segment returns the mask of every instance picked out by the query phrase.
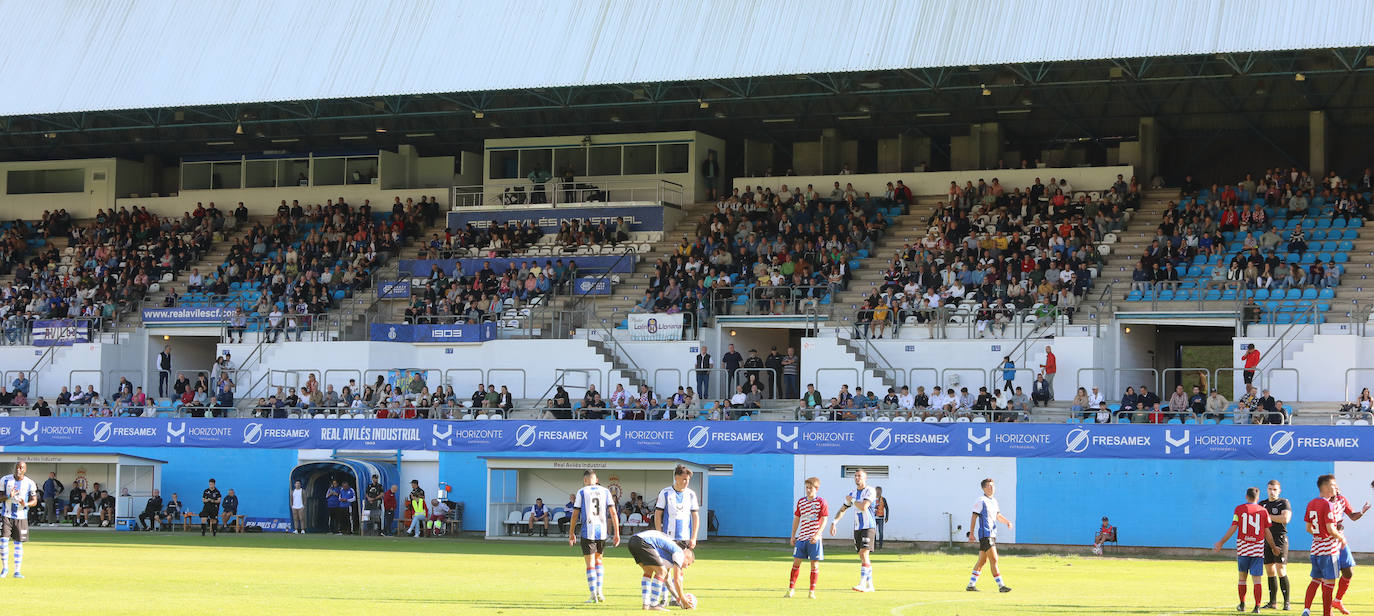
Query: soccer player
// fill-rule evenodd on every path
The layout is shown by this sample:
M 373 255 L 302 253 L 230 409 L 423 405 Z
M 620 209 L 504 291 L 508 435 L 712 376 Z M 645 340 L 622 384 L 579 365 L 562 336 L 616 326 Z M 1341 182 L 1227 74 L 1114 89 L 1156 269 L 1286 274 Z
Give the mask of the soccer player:
M 1009 529 L 1013 527 L 1012 522 L 1001 514 L 999 502 L 994 498 L 995 488 L 993 479 L 985 478 L 980 483 L 983 494 L 978 498 L 973 507 L 970 525 L 970 541 L 976 541 L 979 545 L 979 556 L 971 576 L 967 591 L 977 591 L 976 585 L 982 569 L 985 563 L 989 565 L 1000 592 L 1010 592 L 1011 588 L 1003 583 L 999 568 L 999 558 L 995 541 L 997 523 L 1005 524 Z
M 1271 523 L 1268 512 L 1257 503 L 1259 492 L 1258 488 L 1252 487 L 1246 489 L 1246 502 L 1236 507 L 1233 512 L 1233 519 L 1226 533 L 1212 548 L 1218 553 L 1233 533 L 1237 534 L 1236 546 L 1239 575 L 1238 586 L 1239 604 L 1236 610 L 1244 612 L 1245 608 L 1246 582 L 1247 572 L 1253 581 L 1254 613 L 1258 614 L 1260 609 L 1261 588 L 1260 577 L 1263 571 L 1263 556 L 1266 545 L 1274 545 L 1273 537 L 1270 531 Z
M 569 524 L 569 546 L 573 545 L 579 532 L 578 526 L 581 521 L 581 547 L 586 565 L 587 580 L 590 596 L 586 603 L 604 602 L 604 577 L 603 554 L 607 537 L 606 520 L 610 519 L 613 529 L 613 546 L 618 547 L 620 543 L 620 525 L 615 501 L 609 490 L 599 485 L 595 470 L 585 470 L 583 477 L 584 486 L 575 493 L 572 505 L 572 512 Z
M 212 477 L 208 482 L 208 487 L 202 492 L 202 509 L 200 513 L 202 537 L 204 536 L 208 526 L 213 536 L 217 536 L 218 520 L 218 513 L 222 497 L 220 492 L 216 487 L 216 481 Z
M 657 497 L 654 515 L 655 528 L 661 529 L 675 541 L 680 548 L 696 549 L 699 526 L 699 500 L 694 491 L 688 486 L 693 473 L 689 468 L 680 464 L 675 467 L 673 485 L 662 489 Z M 668 604 L 670 596 L 661 592 L 658 596 L 664 606 Z
M 1317 483 L 1320 495 L 1308 502 L 1304 517 L 1307 530 L 1313 537 L 1310 553 L 1311 569 L 1311 579 L 1305 597 L 1303 616 L 1310 616 L 1310 611 L 1317 589 L 1321 588 L 1323 600 L 1323 616 L 1330 616 L 1333 605 L 1333 593 L 1337 572 L 1337 556 L 1346 540 L 1338 525 L 1340 517 L 1329 500 L 1335 495 L 1338 488 L 1333 474 L 1319 476 Z
M 680 547 L 679 542 L 663 532 L 655 530 L 645 530 L 631 537 L 627 546 L 630 554 L 642 568 L 641 592 L 643 610 L 667 611 L 660 604 L 660 598 L 666 589 L 684 609 L 691 609 L 695 606 L 686 597 L 683 587 L 683 570 L 695 562 L 693 549 Z
M 794 562 L 791 569 L 789 587 L 785 595 L 786 599 L 792 597 L 803 559 L 809 560 L 811 565 L 810 576 L 809 598 L 814 599 L 820 564 L 823 559 L 823 549 L 821 533 L 823 524 L 829 515 L 828 506 L 823 498 L 818 497 L 820 479 L 816 477 L 810 477 L 804 481 L 805 496 L 797 500 L 795 510 L 790 543 L 794 548 Z
M 23 578 L 21 571 L 23 552 L 23 545 L 28 539 L 28 508 L 37 505 L 37 486 L 31 479 L 25 476 L 27 468 L 25 461 L 20 461 L 15 464 L 13 473 L 0 478 L 0 491 L 5 498 L 3 506 L 3 516 L 0 516 L 0 579 L 6 576 L 6 566 L 9 562 L 10 542 L 14 542 L 13 578 Z
M 1263 609 L 1276 609 L 1276 585 L 1282 590 L 1284 610 L 1288 610 L 1290 603 L 1290 589 L 1286 566 L 1288 555 L 1288 540 L 1285 527 L 1291 521 L 1292 509 L 1288 499 L 1280 497 L 1281 485 L 1278 480 L 1270 480 L 1267 486 L 1267 499 L 1258 503 L 1269 513 L 1272 540 L 1265 551 L 1264 559 L 1270 599 Z
M 857 592 L 874 592 L 870 554 L 874 546 L 876 531 L 872 507 L 876 497 L 875 491 L 865 483 L 867 478 L 865 469 L 858 469 L 853 476 L 856 489 L 846 494 L 845 501 L 830 524 L 830 535 L 835 536 L 838 523 L 850 507 L 856 509 L 854 536 L 854 542 L 860 558 L 860 583 L 851 588 Z
M 1341 574 L 1334 596 L 1333 607 L 1344 615 L 1350 613 L 1343 605 L 1342 600 L 1347 591 L 1353 576 L 1353 568 L 1356 564 L 1348 544 L 1343 544 L 1337 559 L 1337 565 Z M 1338 521 L 1337 526 L 1339 530 L 1344 530 L 1343 517 L 1348 516 L 1352 522 L 1358 520 L 1372 507 L 1367 500 L 1360 511 L 1354 511 L 1345 497 L 1336 489 L 1334 495 L 1331 499 L 1333 509 L 1336 513 Z

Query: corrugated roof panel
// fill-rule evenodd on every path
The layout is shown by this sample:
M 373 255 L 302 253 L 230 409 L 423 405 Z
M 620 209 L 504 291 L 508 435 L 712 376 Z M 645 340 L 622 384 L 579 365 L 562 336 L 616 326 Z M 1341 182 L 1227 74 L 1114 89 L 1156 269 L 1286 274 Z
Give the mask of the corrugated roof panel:
M 538 87 L 1073 60 L 1363 46 L 1374 43 L 1374 1 L 1324 0 L 1320 3 L 1279 0 L 689 0 L 669 3 L 646 0 L 302 0 L 290 2 L 255 0 L 222 3 L 113 0 L 107 2 L 0 0 L 0 76 L 0 115 Z

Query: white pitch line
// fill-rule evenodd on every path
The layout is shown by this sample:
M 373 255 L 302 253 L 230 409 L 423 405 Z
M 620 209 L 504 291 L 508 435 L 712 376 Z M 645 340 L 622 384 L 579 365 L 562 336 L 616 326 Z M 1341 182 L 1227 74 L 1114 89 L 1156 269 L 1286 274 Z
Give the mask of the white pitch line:
M 1229 606 L 1225 606 L 1221 607 L 1216 607 L 1198 608 L 1176 611 L 1161 613 L 1156 616 L 1169 616 L 1202 612 L 1207 612 L 1228 609 Z
M 893 616 L 900 616 L 906 609 L 916 607 L 940 604 L 957 603 L 971 601 L 968 599 L 963 599 L 959 600 L 945 600 L 921 602 L 907 604 L 893 608 L 890 612 Z

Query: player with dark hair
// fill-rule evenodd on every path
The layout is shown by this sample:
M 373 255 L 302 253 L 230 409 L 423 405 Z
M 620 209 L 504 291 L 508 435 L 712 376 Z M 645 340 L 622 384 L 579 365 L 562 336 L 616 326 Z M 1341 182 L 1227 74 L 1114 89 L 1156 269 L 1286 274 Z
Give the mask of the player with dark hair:
M 977 542 L 979 546 L 979 556 L 971 575 L 966 591 L 977 591 L 976 585 L 984 564 L 988 564 L 1001 593 L 1010 592 L 1011 588 L 1003 583 L 999 567 L 999 557 L 996 546 L 996 527 L 999 522 L 1013 529 L 1013 523 L 1000 513 L 1000 506 L 994 496 L 995 492 L 994 479 L 986 478 L 980 482 L 982 493 L 973 506 L 969 537 L 971 541 Z
M 581 548 L 586 565 L 587 580 L 590 596 L 586 603 L 605 602 L 603 553 L 607 537 L 606 522 L 610 519 L 613 529 L 613 546 L 619 547 L 620 541 L 620 525 L 614 498 L 608 489 L 599 485 L 595 470 L 585 470 L 583 477 L 584 486 L 574 495 L 571 517 L 569 523 L 569 546 L 574 545 L 577 535 L 581 534 Z
M 208 482 L 208 487 L 202 492 L 202 509 L 200 513 L 202 537 L 204 536 L 208 527 L 213 536 L 217 536 L 218 522 L 218 514 L 222 497 L 220 492 L 216 487 L 215 479 L 211 478 Z
M 631 537 L 627 545 L 629 553 L 642 568 L 641 593 L 643 610 L 667 611 L 660 605 L 660 598 L 666 590 L 684 609 L 692 609 L 696 603 L 684 592 L 682 570 L 694 563 L 693 549 L 680 547 L 677 541 L 657 530 L 645 530 Z
M 1346 540 L 1339 526 L 1340 515 L 1334 508 L 1330 500 L 1338 490 L 1334 475 L 1327 474 L 1318 477 L 1319 496 L 1309 501 L 1305 511 L 1304 520 L 1308 531 L 1313 537 L 1310 553 L 1311 569 L 1311 579 L 1305 595 L 1303 616 L 1310 616 L 1310 609 L 1317 591 L 1321 589 L 1323 601 L 1323 616 L 1330 616 L 1334 601 L 1333 594 L 1337 572 L 1337 557 Z
M 28 539 L 28 508 L 36 506 L 38 489 L 32 479 L 25 476 L 27 468 L 26 462 L 20 461 L 15 464 L 13 473 L 0 478 L 0 493 L 4 498 L 2 513 L 0 517 L 0 578 L 5 578 L 9 560 L 10 542 L 14 544 L 13 578 L 23 578 L 21 571 L 24 544 Z
M 1236 548 L 1239 577 L 1237 590 L 1240 602 L 1237 611 L 1245 611 L 1246 579 L 1247 573 L 1253 582 L 1254 613 L 1259 613 L 1260 607 L 1261 589 L 1260 578 L 1263 572 L 1263 556 L 1266 546 L 1274 543 L 1270 529 L 1271 523 L 1268 512 L 1258 504 L 1259 488 L 1251 487 L 1246 489 L 1246 502 L 1236 507 L 1233 512 L 1233 519 L 1225 534 L 1212 548 L 1218 553 L 1231 535 L 1236 532 Z
M 1263 609 L 1276 609 L 1277 588 L 1282 590 L 1284 610 L 1288 610 L 1290 603 L 1290 589 L 1286 566 L 1288 558 L 1288 541 L 1286 528 L 1292 517 L 1293 512 L 1289 500 L 1280 497 L 1281 485 L 1278 480 L 1270 480 L 1267 485 L 1267 499 L 1258 504 L 1269 513 L 1272 540 L 1266 548 L 1264 556 L 1265 569 L 1268 583 L 1269 600 Z
M 827 505 L 824 499 L 818 496 L 820 480 L 816 477 L 810 477 L 804 481 L 805 496 L 797 500 L 794 512 L 794 518 L 789 542 L 794 548 L 794 561 L 791 569 L 789 587 L 785 595 L 786 599 L 792 597 L 803 559 L 810 561 L 810 583 L 808 597 L 814 599 L 820 564 L 823 559 L 822 527 L 829 514 Z
M 857 592 L 874 592 L 870 554 L 875 544 L 876 532 L 876 524 L 872 509 L 876 496 L 874 489 L 866 485 L 867 473 L 861 468 L 856 470 L 853 476 L 856 489 L 846 494 L 845 501 L 830 524 L 830 535 L 835 536 L 838 522 L 851 507 L 855 509 L 854 543 L 860 559 L 860 582 L 851 589 Z
M 656 499 L 654 517 L 655 528 L 660 529 L 674 540 L 680 548 L 696 549 L 700 520 L 699 514 L 700 502 L 698 495 L 689 486 L 693 471 L 684 465 L 679 464 L 674 469 L 673 484 L 661 490 Z M 661 604 L 666 606 L 673 597 L 666 593 L 659 593 Z
M 1348 544 L 1343 544 L 1337 558 L 1337 566 L 1340 571 L 1341 576 L 1338 581 L 1334 597 L 1333 607 L 1343 614 L 1350 614 L 1343 605 L 1342 600 L 1348 589 L 1353 575 L 1353 568 L 1356 564 Z M 1355 511 L 1344 496 L 1336 488 L 1334 496 L 1330 499 L 1338 520 L 1337 528 L 1344 531 L 1343 517 L 1348 516 L 1352 522 L 1358 520 L 1372 507 L 1367 500 L 1360 511 Z

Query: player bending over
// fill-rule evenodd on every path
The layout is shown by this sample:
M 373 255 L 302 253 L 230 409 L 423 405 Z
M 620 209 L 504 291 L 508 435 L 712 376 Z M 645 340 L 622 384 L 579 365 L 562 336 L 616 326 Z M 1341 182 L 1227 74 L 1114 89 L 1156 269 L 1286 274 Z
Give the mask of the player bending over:
M 37 487 L 33 480 L 25 476 L 27 467 L 25 461 L 20 461 L 15 464 L 13 473 L 0 478 L 0 492 L 4 497 L 2 516 L 0 516 L 0 579 L 6 576 L 11 540 L 14 544 L 13 578 L 23 578 L 21 571 L 24 544 L 28 539 L 28 508 L 37 506 Z
M 1310 616 L 1310 609 L 1318 588 L 1322 591 L 1324 616 L 1330 616 L 1333 605 L 1333 592 L 1337 575 L 1337 556 L 1346 540 L 1339 526 L 1340 516 L 1330 501 L 1338 489 L 1334 475 L 1321 475 L 1317 480 L 1320 496 L 1309 501 L 1305 511 L 1304 520 L 1308 531 L 1313 537 L 1310 555 L 1312 579 L 1306 592 L 1304 605 L 1303 616 Z
M 808 597 L 814 599 L 820 563 L 823 559 L 822 527 L 829 514 L 827 505 L 823 498 L 817 496 L 820 480 L 815 476 L 804 481 L 805 496 L 797 501 L 795 509 L 791 535 L 789 542 L 794 548 L 794 562 L 791 569 L 789 587 L 785 595 L 788 599 L 792 597 L 802 561 L 809 560 L 811 565 Z
M 999 559 L 995 539 L 997 523 L 1005 524 L 1009 529 L 1013 527 L 1012 522 L 1000 514 L 1000 506 L 994 497 L 995 487 L 993 479 L 986 478 L 981 481 L 982 496 L 974 503 L 970 525 L 972 530 L 969 535 L 971 541 L 976 541 L 979 545 L 979 556 L 966 589 L 968 591 L 977 591 L 976 585 L 985 562 L 989 566 L 1001 593 L 1010 592 L 1011 588 L 1003 583 L 999 568 Z
M 646 530 L 632 536 L 628 542 L 628 552 L 643 569 L 641 584 L 642 606 L 643 610 L 668 611 L 665 607 L 659 605 L 661 595 L 666 591 L 685 609 L 694 609 L 696 600 L 682 590 L 683 570 L 694 562 L 693 549 L 680 547 L 670 536 L 655 530 Z
M 830 533 L 832 537 L 836 535 L 837 524 L 849 508 L 855 508 L 854 542 L 860 558 L 860 583 L 852 588 L 855 592 L 873 592 L 872 566 L 870 560 L 870 553 L 873 548 L 876 535 L 875 520 L 871 510 L 875 499 L 875 490 L 866 485 L 866 471 L 858 468 L 853 476 L 856 489 L 847 493 L 845 503 L 839 510 L 830 524 Z
M 1263 556 L 1266 545 L 1274 545 L 1274 539 L 1270 530 L 1271 523 L 1268 512 L 1257 504 L 1259 492 L 1258 488 L 1252 487 L 1246 489 L 1246 502 L 1236 507 L 1233 512 L 1233 520 L 1226 533 L 1212 548 L 1218 553 L 1233 533 L 1237 533 L 1236 547 L 1239 576 L 1237 592 L 1239 596 L 1238 611 L 1245 611 L 1246 580 L 1247 572 L 1253 581 L 1254 613 L 1258 614 L 1260 610 L 1261 587 L 1260 578 L 1263 572 Z
M 1281 484 L 1276 480 L 1270 480 L 1267 486 L 1268 498 L 1258 504 L 1269 513 L 1272 540 L 1268 545 L 1264 555 L 1265 570 L 1268 582 L 1269 600 L 1263 609 L 1276 609 L 1276 585 L 1281 589 L 1283 597 L 1283 609 L 1288 611 L 1290 603 L 1290 588 L 1286 567 L 1288 556 L 1288 541 L 1286 529 L 1293 512 L 1288 499 L 1280 498 Z
M 596 471 L 586 469 L 583 476 L 584 487 L 578 490 L 574 496 L 572 513 L 569 523 L 569 546 L 574 545 L 581 524 L 581 547 L 586 565 L 586 577 L 591 597 L 585 603 L 604 602 L 604 577 L 603 554 L 607 537 L 606 526 L 608 517 L 613 527 L 613 546 L 618 547 L 620 543 L 620 526 L 614 499 L 609 490 L 599 485 Z
M 1353 568 L 1356 564 L 1348 544 L 1343 544 L 1337 559 L 1337 566 L 1340 571 L 1341 576 L 1338 581 L 1334 596 L 1333 608 L 1344 614 L 1351 614 L 1343 605 L 1342 600 L 1348 589 L 1353 575 Z M 1334 496 L 1330 499 L 1338 520 L 1337 529 L 1344 530 L 1343 516 L 1348 516 L 1352 522 L 1358 520 L 1372 507 L 1367 500 L 1360 511 L 1355 511 L 1344 496 L 1336 488 Z

